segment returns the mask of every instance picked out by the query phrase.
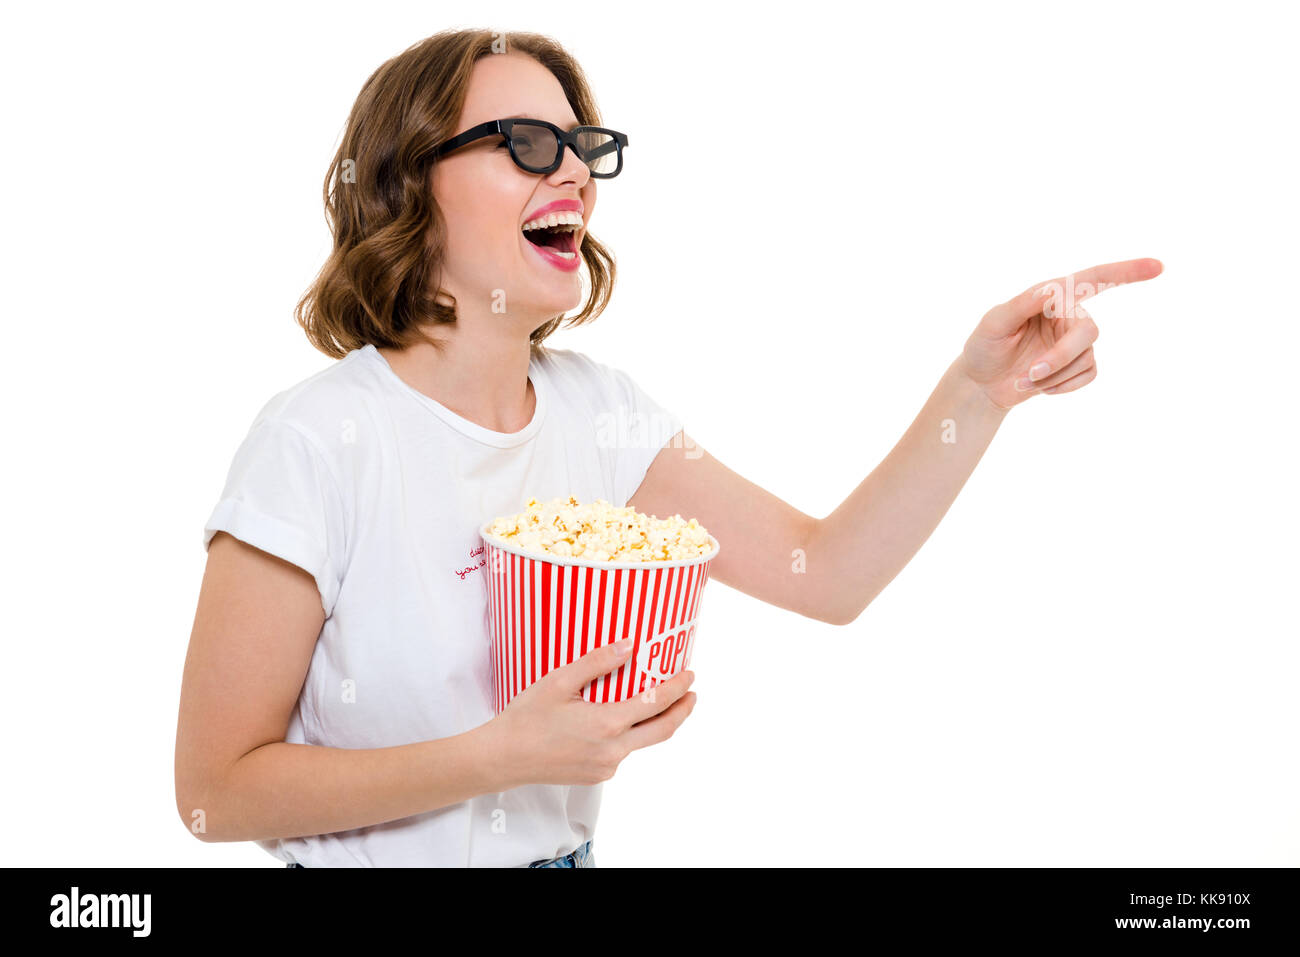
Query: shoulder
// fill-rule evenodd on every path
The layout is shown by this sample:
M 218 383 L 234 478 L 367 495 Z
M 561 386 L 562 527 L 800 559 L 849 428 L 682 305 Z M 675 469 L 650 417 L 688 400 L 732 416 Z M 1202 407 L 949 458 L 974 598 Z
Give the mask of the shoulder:
M 533 346 L 532 352 L 533 360 L 542 366 L 546 371 L 571 376 L 590 376 L 603 373 L 608 367 L 585 353 L 577 350 L 542 346 Z
M 354 429 L 357 417 L 362 414 L 374 389 L 368 386 L 368 378 L 373 373 L 362 350 L 355 350 L 318 372 L 273 395 L 259 410 L 250 428 L 273 424 L 296 432 L 324 455 L 337 444 L 340 435 L 346 435 L 349 425 Z
M 600 430 L 614 429 L 628 437 L 618 440 L 618 449 L 643 445 L 657 450 L 670 437 L 683 428 L 682 421 L 669 405 L 665 406 L 648 394 L 630 374 L 619 366 L 602 362 L 576 350 L 548 349 L 542 366 L 558 393 Z
M 602 362 L 579 350 L 535 347 L 533 353 L 534 360 L 561 390 L 576 390 L 584 394 L 596 394 L 606 398 L 625 395 L 632 380 L 628 373 L 618 366 Z

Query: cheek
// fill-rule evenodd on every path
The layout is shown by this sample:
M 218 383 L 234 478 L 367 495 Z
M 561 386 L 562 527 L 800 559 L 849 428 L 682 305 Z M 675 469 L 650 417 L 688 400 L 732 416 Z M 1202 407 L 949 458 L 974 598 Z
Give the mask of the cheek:
M 470 175 L 456 175 L 444 169 L 446 175 L 435 176 L 434 195 L 447 224 L 449 251 L 458 256 L 480 256 L 493 253 L 499 254 L 517 246 L 520 237 L 519 224 L 531 194 L 531 184 L 520 181 L 519 177 L 493 172 Z

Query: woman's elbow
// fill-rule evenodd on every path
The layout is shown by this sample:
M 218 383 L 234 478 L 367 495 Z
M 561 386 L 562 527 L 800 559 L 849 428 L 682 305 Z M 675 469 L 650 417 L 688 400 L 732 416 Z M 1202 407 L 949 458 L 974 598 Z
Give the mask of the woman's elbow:
M 811 616 L 822 622 L 837 626 L 845 626 L 853 624 L 865 609 L 865 604 L 849 606 L 828 604 L 821 607 L 818 612 Z
M 175 795 L 176 808 L 181 821 L 192 836 L 206 843 L 215 843 L 231 839 L 221 835 L 220 827 L 214 828 L 223 818 L 217 806 L 216 789 L 210 786 L 211 782 L 204 782 L 192 774 L 184 774 L 179 771 L 176 776 Z
M 210 840 L 206 827 L 206 811 L 201 807 L 196 806 L 197 802 L 192 801 L 178 793 L 176 799 L 176 805 L 179 819 L 189 832 L 198 840 L 206 842 Z

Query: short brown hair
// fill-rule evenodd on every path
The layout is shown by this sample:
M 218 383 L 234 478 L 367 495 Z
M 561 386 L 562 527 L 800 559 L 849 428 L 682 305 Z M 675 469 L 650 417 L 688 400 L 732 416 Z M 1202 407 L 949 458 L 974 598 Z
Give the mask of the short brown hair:
M 557 78 L 580 125 L 602 125 L 594 97 L 578 62 L 555 41 L 538 33 L 447 30 L 428 37 L 381 65 L 365 82 L 350 113 L 340 146 L 326 174 L 323 195 L 335 246 L 323 267 L 294 310 L 295 317 L 316 349 L 337 359 L 366 344 L 401 349 L 420 340 L 436 344 L 418 326 L 456 322 L 454 296 L 449 306 L 436 301 L 439 291 L 434 286 L 444 251 L 445 224 L 429 188 L 433 148 L 456 134 L 474 62 L 495 52 L 520 52 L 535 58 Z M 587 232 L 579 251 L 590 273 L 589 295 L 580 312 L 566 321 L 560 314 L 531 332 L 530 341 L 536 347 L 561 325 L 576 326 L 593 320 L 605 309 L 612 292 L 616 273 L 614 255 Z

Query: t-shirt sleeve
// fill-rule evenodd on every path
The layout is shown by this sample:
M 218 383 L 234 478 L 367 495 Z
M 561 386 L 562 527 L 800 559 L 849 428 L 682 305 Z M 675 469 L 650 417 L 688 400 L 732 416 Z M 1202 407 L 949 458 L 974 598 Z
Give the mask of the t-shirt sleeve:
M 341 586 L 344 549 L 344 523 L 342 501 L 337 484 L 320 452 L 305 434 L 280 420 L 267 418 L 255 423 L 234 456 L 221 497 L 204 527 L 203 542 L 205 552 L 217 531 L 224 531 L 242 541 L 304 569 L 315 578 L 326 617 L 331 614 Z
M 624 506 L 640 485 L 658 453 L 683 427 L 681 419 L 669 408 L 660 404 L 647 393 L 626 373 L 619 369 L 607 367 L 614 383 L 615 399 L 625 410 L 626 417 L 618 416 L 618 420 L 626 423 L 627 435 L 619 437 L 615 455 L 614 478 L 615 505 Z

